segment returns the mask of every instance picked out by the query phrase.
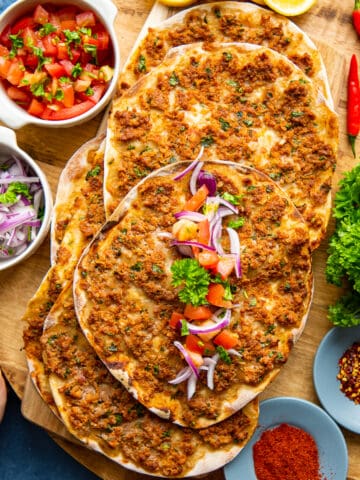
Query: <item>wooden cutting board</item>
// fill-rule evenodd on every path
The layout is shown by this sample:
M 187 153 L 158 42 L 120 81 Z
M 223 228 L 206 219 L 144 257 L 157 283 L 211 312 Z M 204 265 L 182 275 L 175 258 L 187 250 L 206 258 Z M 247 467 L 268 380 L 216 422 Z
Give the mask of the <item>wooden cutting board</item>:
M 133 473 L 120 467 L 101 455 L 90 451 L 80 445 L 66 430 L 44 403 L 27 379 L 27 369 L 22 347 L 22 325 L 20 319 L 28 301 L 35 292 L 49 266 L 49 244 L 47 240 L 34 256 L 21 265 L 6 272 L 0 272 L 0 366 L 19 397 L 23 398 L 22 411 L 25 417 L 46 429 L 58 444 L 85 466 L 105 480 L 144 480 L 149 477 Z M 335 187 L 343 172 L 355 165 L 347 140 L 346 131 L 346 82 L 349 59 L 353 52 L 360 53 L 360 42 L 351 24 L 351 13 L 354 0 L 345 0 L 336 3 L 331 0 L 318 0 L 317 4 L 306 14 L 293 19 L 315 42 L 322 54 L 328 73 L 336 110 L 340 119 L 340 144 L 338 166 L 334 181 Z M 312 381 L 312 364 L 317 347 L 323 336 L 331 327 L 327 319 L 327 307 L 340 293 L 338 289 L 326 283 L 324 275 L 327 244 L 325 240 L 314 256 L 315 294 L 307 326 L 301 338 L 294 348 L 288 362 L 272 385 L 261 395 L 260 400 L 271 397 L 284 395 L 299 397 L 318 403 Z M 19 145 L 37 160 L 46 173 L 55 195 L 59 175 L 63 167 L 74 151 L 87 140 L 93 137 L 102 124 L 102 114 L 85 125 L 60 131 L 29 126 L 16 132 Z M 115 0 L 119 13 L 116 23 L 123 64 L 131 50 L 140 31 L 148 25 L 155 25 L 177 11 L 147 0 Z M 348 480 L 360 480 L 360 436 L 344 430 L 349 452 L 349 465 Z M 202 478 L 208 480 L 224 480 L 223 472 L 219 470 Z M 329 229 L 329 235 L 334 227 L 332 222 Z

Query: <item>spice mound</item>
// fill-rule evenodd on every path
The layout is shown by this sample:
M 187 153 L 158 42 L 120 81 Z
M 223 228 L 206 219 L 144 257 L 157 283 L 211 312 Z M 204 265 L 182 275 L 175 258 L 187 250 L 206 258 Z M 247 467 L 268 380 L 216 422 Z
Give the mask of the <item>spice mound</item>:
M 257 480 L 326 480 L 320 472 L 318 449 L 315 441 L 309 433 L 297 427 L 284 423 L 274 428 L 264 431 L 258 441 L 254 444 L 253 451 L 254 466 Z
M 351 347 L 348 348 L 340 358 L 338 362 L 339 368 L 339 372 L 337 376 L 338 380 L 340 380 L 340 390 L 351 400 L 356 404 L 360 404 L 360 342 L 354 342 Z

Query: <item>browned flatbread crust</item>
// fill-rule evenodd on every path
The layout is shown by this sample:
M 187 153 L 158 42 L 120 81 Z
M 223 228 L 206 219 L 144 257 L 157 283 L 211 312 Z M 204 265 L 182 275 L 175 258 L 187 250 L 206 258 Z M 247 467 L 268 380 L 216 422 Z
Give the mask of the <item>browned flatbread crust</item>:
M 230 329 L 238 335 L 238 356 L 229 364 L 221 360 L 216 366 L 214 390 L 210 390 L 206 385 L 206 377 L 200 377 L 194 398 L 187 399 L 186 384 L 173 385 L 168 384 L 186 364 L 172 342 L 181 339 L 179 332 L 168 326 L 172 311 L 183 311 L 175 289 L 171 285 L 170 265 L 180 256 L 166 235 L 172 228 L 174 217 L 189 196 L 188 176 L 175 183 L 173 176 L 184 168 L 184 163 L 178 163 L 160 170 L 145 179 L 127 195 L 110 220 L 86 250 L 77 267 L 74 277 L 75 306 L 81 327 L 92 346 L 114 376 L 145 406 L 159 415 L 182 425 L 202 428 L 221 421 L 241 408 L 265 388 L 278 372 L 288 356 L 292 345 L 304 327 L 311 300 L 312 280 L 308 230 L 301 216 L 285 194 L 270 178 L 258 171 L 232 163 L 206 161 L 203 167 L 217 177 L 220 191 L 227 191 L 242 198 L 240 213 L 245 219 L 245 224 L 238 231 L 242 251 L 241 258 L 243 272 L 240 279 L 232 278 L 235 286 L 234 305 Z
M 137 39 L 136 43 L 121 75 L 119 83 L 122 91 L 126 90 L 163 61 L 167 53 L 171 48 L 196 42 L 242 42 L 266 46 L 285 55 L 300 68 L 312 80 L 332 106 L 332 99 L 325 67 L 319 51 L 309 36 L 290 20 L 270 10 L 259 7 L 248 2 L 238 2 L 225 1 L 193 6 L 176 14 L 159 24 L 143 30 Z
M 324 238 L 331 209 L 331 183 L 337 157 L 338 139 L 338 118 L 319 92 L 297 67 L 285 57 L 268 48 L 247 44 L 213 44 L 191 44 L 173 49 L 164 61 L 119 98 L 114 100 L 108 124 L 105 158 L 104 200 L 107 217 L 111 214 L 130 187 L 152 171 L 174 161 L 193 159 L 204 145 L 208 157 L 237 162 L 254 167 L 268 174 L 285 190 L 301 213 L 309 227 L 312 249 L 316 248 Z
M 128 469 L 161 477 L 186 477 L 204 474 L 219 468 L 234 458 L 250 439 L 257 425 L 259 400 L 255 399 L 229 419 L 214 427 L 198 431 L 182 428 L 163 420 L 149 412 L 130 395 L 126 390 L 107 370 L 88 343 L 81 331 L 76 318 L 73 303 L 71 286 L 62 293 L 48 315 L 42 339 L 45 365 L 48 372 L 51 389 L 62 420 L 70 432 L 89 447 L 103 454 Z
M 105 218 L 102 199 L 103 179 L 103 138 L 98 138 L 89 143 L 71 158 L 61 178 L 72 180 L 66 184 L 67 194 L 63 196 L 58 194 L 55 205 L 56 234 L 52 234 L 56 245 L 53 249 L 54 256 L 53 264 L 44 278 L 35 294 L 28 304 L 22 319 L 25 323 L 23 335 L 25 352 L 31 377 L 39 392 L 55 413 L 57 412 L 48 383 L 48 378 L 44 368 L 42 357 L 42 347 L 40 342 L 45 318 L 60 294 L 67 284 L 72 282 L 73 271 L 82 251 L 97 230 L 103 223 Z M 88 176 L 95 168 L 97 175 Z M 71 219 L 67 217 L 69 212 L 71 215 Z M 57 245 L 61 239 L 61 246 Z M 58 205 L 62 205 L 61 211 Z

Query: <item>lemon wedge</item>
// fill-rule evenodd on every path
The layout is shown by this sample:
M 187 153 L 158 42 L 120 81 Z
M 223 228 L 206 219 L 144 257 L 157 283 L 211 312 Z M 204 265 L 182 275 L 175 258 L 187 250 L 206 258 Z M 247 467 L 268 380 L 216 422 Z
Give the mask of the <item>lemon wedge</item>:
M 269 7 L 276 12 L 285 16 L 294 16 L 302 14 L 309 10 L 316 2 L 316 0 L 264 0 L 265 4 Z
M 185 7 L 190 5 L 196 2 L 196 0 L 160 0 L 160 3 L 167 6 L 172 7 Z

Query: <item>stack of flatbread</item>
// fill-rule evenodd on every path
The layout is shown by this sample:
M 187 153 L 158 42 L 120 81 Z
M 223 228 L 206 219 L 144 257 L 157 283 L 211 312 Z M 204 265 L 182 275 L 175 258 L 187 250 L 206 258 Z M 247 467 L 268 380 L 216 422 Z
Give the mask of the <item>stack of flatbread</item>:
M 258 395 L 275 378 L 305 326 L 312 297 L 311 255 L 324 238 L 330 213 L 332 177 L 337 157 L 338 129 L 325 69 L 319 53 L 309 38 L 290 21 L 260 7 L 240 2 L 222 2 L 193 7 L 142 33 L 124 69 L 108 120 L 106 134 L 85 144 L 66 165 L 59 181 L 51 235 L 51 267 L 25 312 L 24 344 L 31 377 L 43 398 L 76 438 L 127 468 L 160 477 L 184 477 L 203 474 L 222 467 L 243 449 L 258 424 Z M 193 161 L 200 158 L 205 173 L 216 180 L 218 194 L 238 199 L 236 210 L 224 218 L 220 237 L 225 251 L 232 242 L 240 247 L 241 273 L 232 273 L 232 303 L 228 328 L 237 339 L 236 347 L 209 355 L 194 384 L 186 358 L 178 347 L 185 334 L 169 324 L 172 313 L 184 307 L 172 282 L 171 266 L 183 256 L 171 237 L 175 218 L 192 195 L 191 184 Z

